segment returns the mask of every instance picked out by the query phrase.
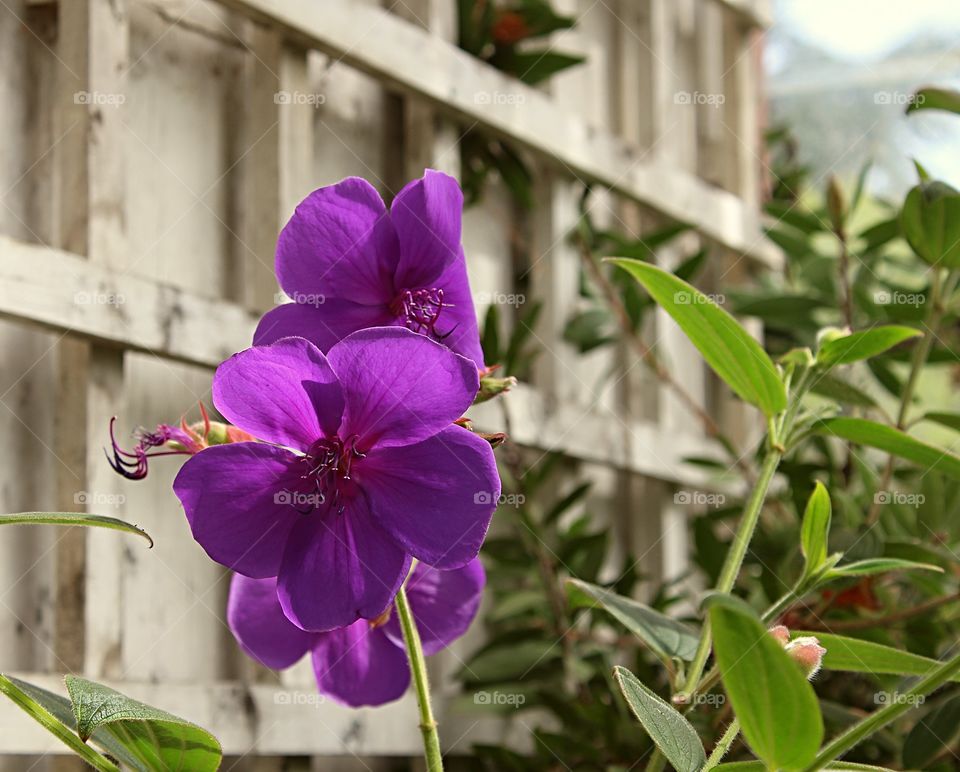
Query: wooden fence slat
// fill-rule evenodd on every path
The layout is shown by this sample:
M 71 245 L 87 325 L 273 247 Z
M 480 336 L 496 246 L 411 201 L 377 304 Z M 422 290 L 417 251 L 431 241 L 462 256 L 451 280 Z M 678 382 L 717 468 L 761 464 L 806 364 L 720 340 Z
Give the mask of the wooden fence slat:
M 677 221 L 689 221 L 707 236 L 766 264 L 777 264 L 780 252 L 762 237 L 759 216 L 732 194 L 715 188 L 665 162 L 644 158 L 640 149 L 559 108 L 549 97 L 495 70 L 457 48 L 386 11 L 339 0 L 325 0 L 321 13 L 312 0 L 217 0 L 228 7 L 285 28 L 289 36 L 373 76 L 387 86 L 427 99 L 439 110 L 511 140 L 582 178 L 608 187 Z M 512 95 L 512 99 L 480 100 L 478 94 Z

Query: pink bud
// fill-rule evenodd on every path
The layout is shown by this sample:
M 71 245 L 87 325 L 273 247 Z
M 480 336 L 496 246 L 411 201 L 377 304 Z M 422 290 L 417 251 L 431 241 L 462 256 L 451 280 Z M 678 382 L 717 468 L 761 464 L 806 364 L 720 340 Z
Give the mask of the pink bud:
M 820 645 L 818 639 L 812 636 L 806 636 L 794 639 L 785 648 L 788 653 L 801 667 L 808 679 L 812 678 L 820 669 L 823 657 L 826 653 L 826 649 Z
M 781 644 L 790 656 L 801 668 L 808 679 L 812 678 L 820 669 L 823 657 L 826 653 L 826 649 L 821 646 L 818 639 L 812 636 L 802 636 L 791 641 L 789 629 L 782 624 L 769 629 L 770 635 Z

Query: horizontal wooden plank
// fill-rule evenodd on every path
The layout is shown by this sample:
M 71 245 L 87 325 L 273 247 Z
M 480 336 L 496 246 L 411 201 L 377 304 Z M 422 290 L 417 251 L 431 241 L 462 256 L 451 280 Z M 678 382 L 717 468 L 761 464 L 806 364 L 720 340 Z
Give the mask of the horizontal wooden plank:
M 54 248 L 29 244 L 0 235 L 0 316 L 26 321 L 62 333 L 72 333 L 106 344 L 200 365 L 215 366 L 235 352 L 249 345 L 256 322 L 255 316 L 234 304 L 190 293 L 152 280 L 107 269 L 80 257 Z
M 200 296 L 147 278 L 116 272 L 61 250 L 26 243 L 0 236 L 0 316 L 121 348 L 211 368 L 250 344 L 257 317 L 232 302 Z M 715 488 L 708 476 L 683 461 L 684 456 L 715 456 L 715 449 L 698 436 L 671 431 L 668 435 L 653 422 L 622 419 L 615 414 L 569 404 L 549 410 L 541 393 L 522 383 L 506 401 L 512 417 L 513 439 L 521 445 L 546 451 L 561 448 L 573 457 L 609 464 L 644 475 L 687 485 Z M 474 409 L 478 426 L 486 430 L 498 430 L 502 418 L 498 405 L 490 404 Z
M 410 692 L 401 700 L 379 708 L 355 710 L 341 707 L 308 688 L 300 691 L 268 685 L 221 681 L 201 684 L 105 683 L 131 697 L 166 710 L 194 722 L 212 732 L 221 743 L 226 755 L 305 755 L 418 756 L 422 753 L 415 698 Z M 68 749 L 5 698 L 0 697 L 0 747 L 5 755 L 66 754 Z M 503 721 L 480 711 L 449 710 L 441 699 L 437 711 L 447 752 L 467 753 L 474 742 L 497 742 L 508 731 Z M 64 695 L 63 675 L 47 673 L 13 673 L 15 677 Z
M 313 0 L 216 0 L 263 23 L 280 25 L 293 40 L 324 52 L 382 81 L 387 87 L 428 100 L 434 107 L 461 121 L 507 139 L 555 163 L 576 177 L 611 189 L 674 220 L 691 223 L 703 235 L 731 249 L 769 265 L 778 265 L 780 253 L 762 234 L 759 215 L 734 194 L 711 185 L 640 149 L 564 110 L 546 94 L 504 74 L 440 38 L 384 10 L 343 0 L 325 0 L 320 6 Z

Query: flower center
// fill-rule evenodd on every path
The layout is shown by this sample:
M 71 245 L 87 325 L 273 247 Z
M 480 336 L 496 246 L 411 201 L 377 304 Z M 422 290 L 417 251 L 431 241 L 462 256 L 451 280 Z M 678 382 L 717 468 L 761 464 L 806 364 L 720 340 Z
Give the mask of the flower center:
M 366 457 L 356 446 L 358 436 L 354 436 L 345 441 L 337 437 L 322 438 L 316 441 L 298 461 L 300 468 L 300 484 L 297 491 L 290 491 L 290 503 L 303 514 L 308 514 L 318 509 L 342 513 L 345 507 L 344 494 L 352 491 L 351 468 L 354 460 Z
M 402 290 L 390 305 L 390 310 L 403 322 L 406 327 L 414 332 L 426 335 L 440 341 L 447 337 L 452 331 L 441 333 L 437 330 L 437 323 L 443 309 L 452 305 L 448 303 L 444 303 L 444 290 L 437 288 L 413 290 Z

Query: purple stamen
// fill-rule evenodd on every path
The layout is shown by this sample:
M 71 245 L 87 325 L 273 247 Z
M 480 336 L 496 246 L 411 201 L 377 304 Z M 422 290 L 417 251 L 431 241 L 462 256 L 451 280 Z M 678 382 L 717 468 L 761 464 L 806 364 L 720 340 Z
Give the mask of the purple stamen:
M 397 297 L 391 305 L 391 309 L 403 322 L 406 327 L 414 332 L 425 335 L 441 342 L 448 337 L 454 331 L 455 327 L 446 333 L 440 333 L 437 328 L 437 324 L 444 307 L 451 308 L 452 304 L 444 302 L 444 290 L 439 288 L 430 288 L 415 290 L 403 290 Z

